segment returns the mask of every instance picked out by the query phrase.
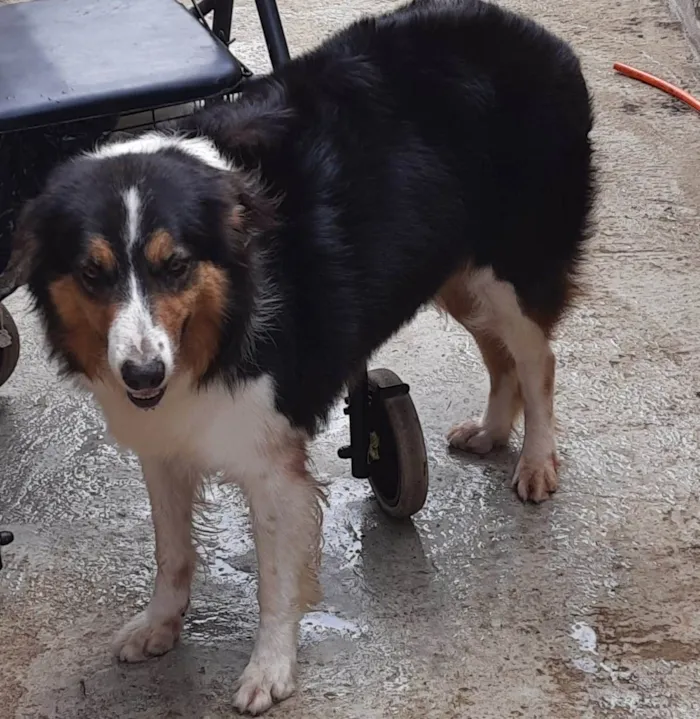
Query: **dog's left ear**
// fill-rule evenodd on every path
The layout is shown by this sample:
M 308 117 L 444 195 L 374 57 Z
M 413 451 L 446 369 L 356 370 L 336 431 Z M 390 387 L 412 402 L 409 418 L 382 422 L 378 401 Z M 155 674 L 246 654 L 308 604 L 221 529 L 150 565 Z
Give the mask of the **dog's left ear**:
M 34 199 L 27 202 L 21 211 L 12 237 L 10 254 L 8 262 L 0 277 L 0 301 L 11 295 L 14 291 L 28 282 L 36 263 L 38 244 L 36 236 L 36 214 L 38 207 L 38 200 Z
M 276 216 L 279 200 L 266 191 L 258 176 L 236 170 L 230 178 L 230 184 L 233 201 L 227 222 L 234 235 L 247 245 L 254 236 L 274 229 L 277 223 Z

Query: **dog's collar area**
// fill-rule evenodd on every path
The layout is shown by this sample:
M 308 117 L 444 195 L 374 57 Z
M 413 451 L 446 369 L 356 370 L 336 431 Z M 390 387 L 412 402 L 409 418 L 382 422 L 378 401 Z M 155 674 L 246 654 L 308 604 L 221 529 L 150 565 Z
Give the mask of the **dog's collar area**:
M 158 405 L 165 393 L 166 388 L 163 388 L 150 393 L 135 393 L 127 392 L 127 395 L 131 402 L 137 407 L 141 409 L 153 409 Z

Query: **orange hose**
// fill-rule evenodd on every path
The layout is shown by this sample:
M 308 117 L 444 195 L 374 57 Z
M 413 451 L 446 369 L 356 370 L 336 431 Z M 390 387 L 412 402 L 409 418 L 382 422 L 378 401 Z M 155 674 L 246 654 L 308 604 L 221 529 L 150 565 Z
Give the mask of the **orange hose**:
M 685 91 L 673 85 L 650 74 L 622 63 L 616 62 L 613 66 L 615 70 L 624 75 L 648 84 L 669 94 L 684 102 L 700 113 L 700 101 Z

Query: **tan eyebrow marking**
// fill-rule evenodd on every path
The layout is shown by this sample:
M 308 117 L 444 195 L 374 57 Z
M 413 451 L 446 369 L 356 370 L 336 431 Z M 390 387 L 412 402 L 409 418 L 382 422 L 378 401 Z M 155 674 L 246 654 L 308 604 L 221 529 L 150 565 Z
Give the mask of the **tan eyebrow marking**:
M 95 235 L 89 239 L 88 248 L 88 256 L 91 261 L 103 268 L 109 270 L 115 270 L 117 263 L 112 247 L 105 238 L 99 235 Z
M 160 265 L 174 254 L 175 248 L 175 244 L 171 235 L 166 231 L 161 229 L 154 232 L 148 240 L 144 251 L 146 259 L 153 265 Z

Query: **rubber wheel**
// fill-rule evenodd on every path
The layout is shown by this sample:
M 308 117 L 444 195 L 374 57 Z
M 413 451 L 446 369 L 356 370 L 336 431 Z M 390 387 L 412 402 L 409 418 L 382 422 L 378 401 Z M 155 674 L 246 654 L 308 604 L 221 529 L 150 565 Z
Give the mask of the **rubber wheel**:
M 0 387 L 9 379 L 16 367 L 20 353 L 20 342 L 18 329 L 11 315 L 4 305 L 0 304 L 0 316 L 1 326 L 9 333 L 11 340 L 11 344 L 7 347 L 0 349 Z
M 368 372 L 370 403 L 370 419 L 369 480 L 376 498 L 382 510 L 391 517 L 403 519 L 413 516 L 422 509 L 427 498 L 428 486 L 428 472 L 427 457 L 423 433 L 416 409 L 409 394 L 381 398 L 380 389 L 402 384 L 399 376 L 387 369 L 375 369 Z

